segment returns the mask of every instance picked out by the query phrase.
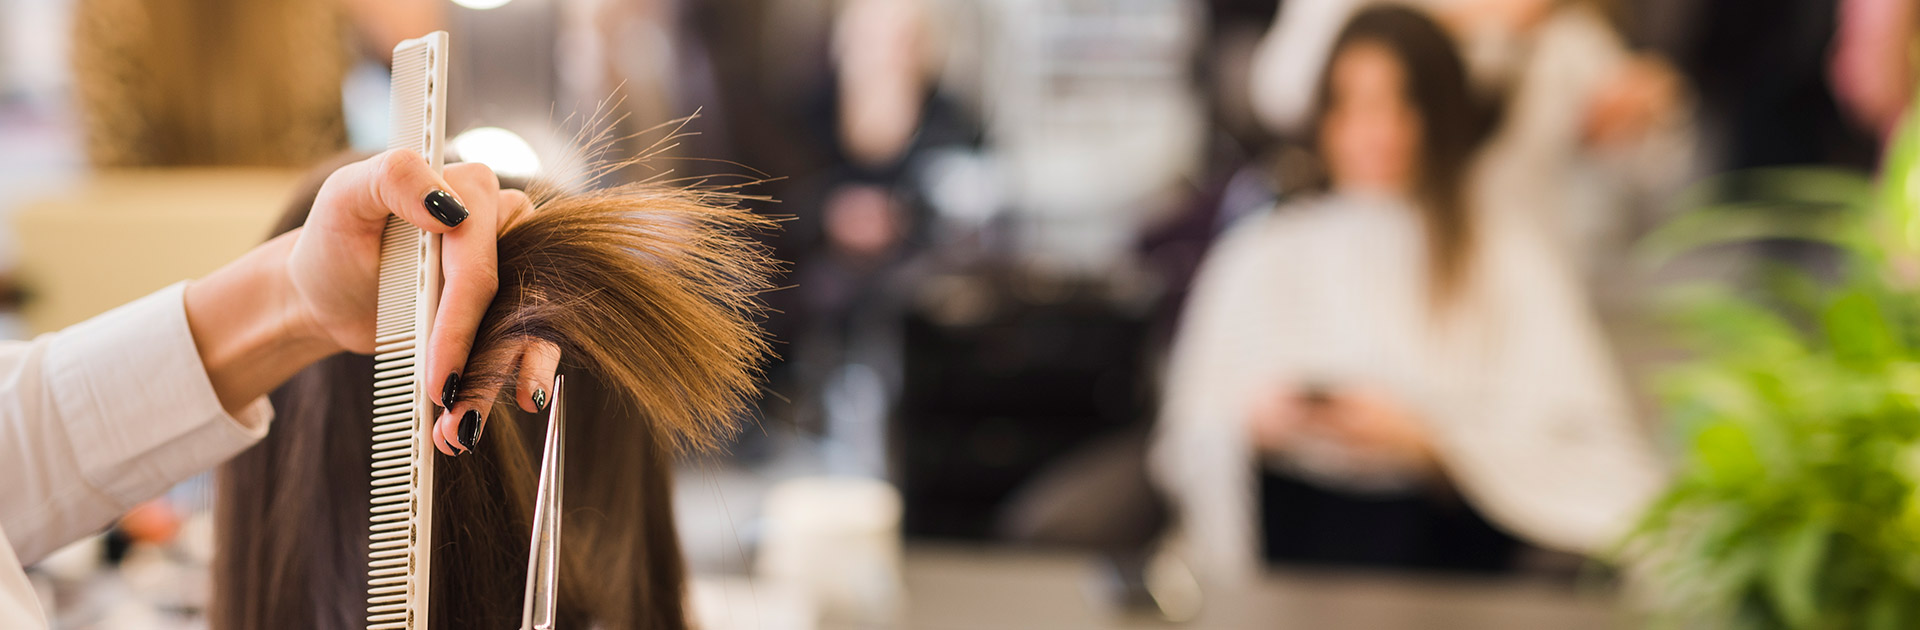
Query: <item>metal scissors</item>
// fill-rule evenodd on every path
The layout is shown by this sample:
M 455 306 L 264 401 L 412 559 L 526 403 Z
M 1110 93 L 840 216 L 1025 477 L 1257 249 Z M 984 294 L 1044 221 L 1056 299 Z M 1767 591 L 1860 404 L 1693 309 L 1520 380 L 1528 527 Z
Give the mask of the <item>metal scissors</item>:
M 557 594 L 558 550 L 561 529 L 562 481 L 565 441 L 563 377 L 556 375 L 554 382 L 536 494 L 521 630 L 554 630 Z

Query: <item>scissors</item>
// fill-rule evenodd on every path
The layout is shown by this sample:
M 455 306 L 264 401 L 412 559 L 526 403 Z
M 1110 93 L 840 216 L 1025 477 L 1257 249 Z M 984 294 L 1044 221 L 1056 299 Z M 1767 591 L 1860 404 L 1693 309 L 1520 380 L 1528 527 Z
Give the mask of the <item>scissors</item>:
M 561 507 L 563 459 L 565 446 L 563 376 L 555 376 L 536 494 L 521 630 L 554 630 L 555 623 L 558 547 L 561 530 Z

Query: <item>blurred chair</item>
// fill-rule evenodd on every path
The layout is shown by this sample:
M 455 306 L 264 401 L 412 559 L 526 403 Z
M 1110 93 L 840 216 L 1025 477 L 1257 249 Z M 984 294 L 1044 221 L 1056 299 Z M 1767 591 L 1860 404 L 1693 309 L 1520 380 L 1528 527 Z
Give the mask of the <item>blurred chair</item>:
M 1062 457 L 1080 459 L 1101 438 L 1143 423 L 1151 406 L 1143 353 L 1146 319 L 1110 295 L 1111 289 L 1083 281 L 1049 279 L 1005 270 L 973 270 L 917 280 L 916 307 L 903 316 L 903 385 L 889 438 L 893 446 L 894 477 L 905 499 L 903 530 L 910 537 L 989 539 L 1009 531 L 1002 523 L 1016 523 L 1016 533 L 1044 538 L 1048 531 L 1077 531 L 1064 523 L 1057 526 L 1039 508 L 1010 508 L 1033 516 L 997 517 L 1009 505 L 1053 500 L 1060 495 L 1050 490 L 1034 490 L 1036 498 L 1019 498 L 1029 488 L 1063 485 L 1074 488 L 1085 482 L 1063 480 L 1083 473 L 1050 471 L 1080 468 Z M 1095 476 L 1126 476 L 1123 465 Z M 1091 465 L 1091 471 L 1107 471 L 1105 462 Z
M 1159 537 L 1168 522 L 1169 512 L 1149 479 L 1146 466 L 1149 433 L 1142 427 L 1095 440 L 1045 467 L 1013 493 L 999 512 L 996 527 L 999 537 L 1020 543 L 1078 548 L 1120 554 L 1145 550 Z

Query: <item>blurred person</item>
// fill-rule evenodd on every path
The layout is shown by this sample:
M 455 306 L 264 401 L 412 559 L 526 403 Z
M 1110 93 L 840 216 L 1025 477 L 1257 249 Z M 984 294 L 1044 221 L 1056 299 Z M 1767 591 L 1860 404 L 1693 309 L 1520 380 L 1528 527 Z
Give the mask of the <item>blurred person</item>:
M 1834 45 L 1831 52 L 1829 74 L 1833 90 L 1841 105 L 1856 124 L 1873 133 L 1884 143 L 1892 134 L 1915 91 L 1920 71 L 1920 40 L 1915 37 L 1920 28 L 1920 3 L 1913 0 L 1841 0 Z
M 1643 216 L 1698 172 L 1689 102 L 1681 74 L 1661 54 L 1631 49 L 1619 33 L 1624 11 L 1620 0 L 1414 0 L 1447 27 L 1462 48 L 1474 89 L 1502 103 L 1502 122 L 1475 177 L 1487 179 L 1480 188 L 1501 193 L 1476 200 L 1539 222 L 1584 273 L 1618 257 L 1648 221 Z M 1349 15 L 1372 0 L 1302 0 L 1286 3 L 1255 59 L 1253 94 L 1262 122 L 1278 133 L 1300 136 L 1335 29 Z
M 1710 172 L 1818 164 L 1869 170 L 1877 158 L 1875 137 L 1849 121 L 1836 95 L 1835 82 L 1849 80 L 1836 74 L 1838 57 L 1847 56 L 1844 30 L 1855 30 L 1844 13 L 1875 19 L 1895 17 L 1874 7 L 1862 12 L 1842 8 L 1849 0 L 1644 0 L 1648 12 L 1658 11 L 1664 31 L 1655 43 L 1673 59 L 1697 92 L 1702 139 Z M 1893 23 L 1877 27 L 1898 28 Z
M 898 305 L 894 275 L 926 246 L 932 217 L 930 158 L 948 150 L 969 150 L 980 143 L 980 128 L 938 89 L 943 43 L 937 30 L 939 7 L 927 0 L 851 0 L 834 16 L 830 55 L 832 67 L 828 85 L 819 86 L 807 110 L 811 141 L 826 149 L 826 165 L 798 181 L 792 201 L 796 216 L 781 258 L 795 260 L 796 290 L 772 296 L 776 308 L 786 313 L 785 328 L 795 347 L 779 375 L 797 403 L 796 423 L 813 425 L 823 397 L 842 365 L 865 364 L 891 377 L 895 372 L 889 325 Z
M 1317 96 L 1315 145 L 1330 180 L 1327 193 L 1287 204 L 1230 230 L 1204 263 L 1171 355 L 1151 466 L 1178 513 L 1179 544 L 1202 575 L 1225 582 L 1247 578 L 1266 561 L 1485 571 L 1510 570 L 1519 541 L 1580 553 L 1603 549 L 1626 529 L 1660 485 L 1662 472 L 1634 426 L 1621 384 L 1575 282 L 1530 224 L 1481 211 L 1470 202 L 1467 173 L 1488 122 L 1470 93 L 1464 64 L 1440 25 L 1413 9 L 1382 5 L 1361 10 L 1340 34 Z

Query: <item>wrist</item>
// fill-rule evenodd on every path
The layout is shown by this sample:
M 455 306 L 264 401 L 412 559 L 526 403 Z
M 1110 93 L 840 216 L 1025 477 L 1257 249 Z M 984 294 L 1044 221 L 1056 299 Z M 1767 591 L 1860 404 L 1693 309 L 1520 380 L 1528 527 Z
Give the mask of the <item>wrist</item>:
M 293 288 L 287 264 L 294 240 L 288 235 L 270 241 L 209 275 L 188 285 L 185 298 L 189 327 L 210 381 L 224 408 L 234 413 L 273 389 L 306 366 L 340 351 L 338 345 L 316 324 Z
M 279 335 L 286 345 L 304 355 L 318 353 L 313 361 L 347 351 L 321 323 L 297 287 L 289 262 L 294 243 L 299 233 L 295 231 L 270 241 L 269 246 L 284 240 L 284 250 L 270 262 L 273 303 L 279 307 L 275 319 Z

